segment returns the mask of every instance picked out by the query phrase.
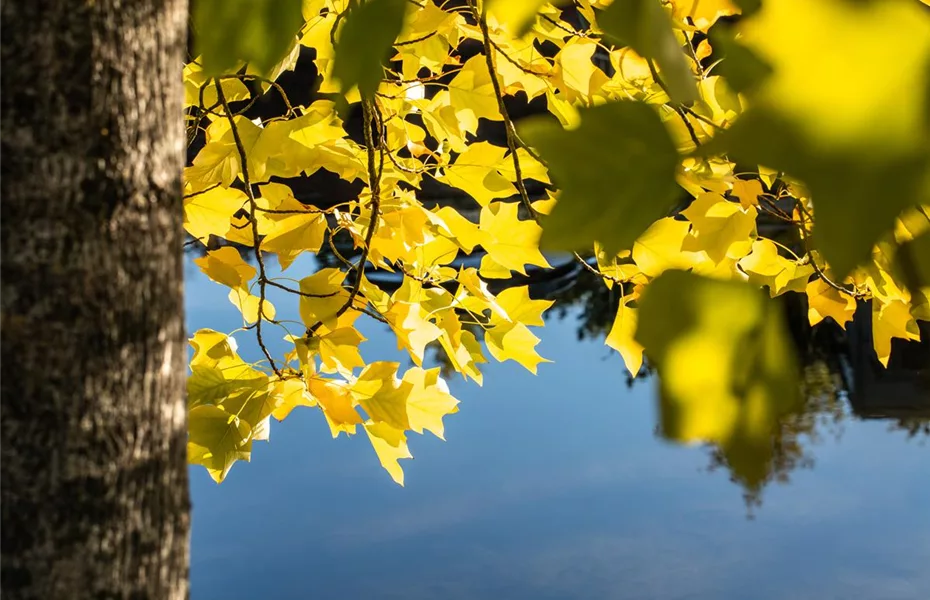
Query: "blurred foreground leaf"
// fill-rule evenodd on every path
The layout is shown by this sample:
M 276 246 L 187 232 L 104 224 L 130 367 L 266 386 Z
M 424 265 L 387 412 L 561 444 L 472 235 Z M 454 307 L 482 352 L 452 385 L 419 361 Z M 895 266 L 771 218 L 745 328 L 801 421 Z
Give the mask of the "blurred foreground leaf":
M 720 447 L 735 473 L 748 482 L 761 481 L 766 475 L 772 450 L 772 435 L 779 418 L 796 408 L 799 402 L 797 367 L 777 304 L 768 300 L 760 291 L 744 283 L 713 280 L 682 271 L 667 271 L 655 279 L 646 289 L 639 303 L 639 322 L 635 338 L 660 375 L 661 432 L 666 438 L 681 442 L 710 442 Z
M 740 43 L 772 68 L 771 74 L 749 93 L 754 107 L 716 141 L 733 159 L 781 170 L 806 182 L 811 192 L 816 215 L 814 241 L 841 281 L 856 265 L 868 260 L 874 243 L 894 226 L 894 219 L 906 208 L 927 199 L 927 175 L 930 168 L 930 123 L 926 111 L 930 81 L 930 12 L 907 0 L 872 2 L 781 0 L 764 3 L 760 10 L 740 24 Z
M 589 248 L 594 241 L 600 241 L 608 255 L 630 248 L 637 237 L 655 221 L 668 213 L 679 191 L 674 178 L 678 157 L 674 144 L 656 112 L 647 104 L 635 102 L 614 102 L 581 112 L 581 123 L 576 129 L 566 130 L 552 120 L 532 120 L 521 124 L 520 131 L 528 143 L 537 148 L 549 167 L 551 176 L 562 191 L 559 201 L 551 215 L 543 221 L 542 246 L 567 250 Z
M 232 70 L 241 62 L 248 62 L 261 74 L 269 73 L 287 54 L 292 47 L 303 20 L 301 9 L 302 0 L 193 0 L 193 29 L 197 53 L 201 55 L 203 70 L 210 76 L 225 74 Z

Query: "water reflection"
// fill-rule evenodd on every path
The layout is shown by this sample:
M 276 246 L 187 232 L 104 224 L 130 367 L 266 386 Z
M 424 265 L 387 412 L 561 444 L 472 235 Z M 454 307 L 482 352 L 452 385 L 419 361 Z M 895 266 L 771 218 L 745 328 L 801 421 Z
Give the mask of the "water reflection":
M 770 441 L 771 447 L 765 454 L 738 447 L 728 453 L 714 445 L 707 445 L 708 472 L 725 471 L 732 482 L 742 486 L 745 503 L 751 511 L 762 504 L 764 489 L 771 483 L 789 483 L 794 471 L 813 468 L 816 463 L 814 447 L 826 437 L 840 439 L 848 419 L 877 419 L 889 422 L 889 429 L 903 432 L 907 437 L 921 439 L 930 436 L 930 333 L 924 333 L 922 342 L 909 342 L 896 339 L 892 359 L 887 370 L 872 355 L 870 340 L 871 316 L 868 305 L 863 305 L 846 331 L 827 320 L 812 328 L 808 323 L 804 296 L 790 294 L 777 298 L 784 306 L 797 352 L 802 361 L 802 403 L 798 410 L 781 419 Z M 545 315 L 548 322 L 567 319 L 574 322 L 576 340 L 602 343 L 611 327 L 620 299 L 620 292 L 606 287 L 600 279 L 571 260 L 553 257 L 554 270 L 529 270 L 527 276 L 518 276 L 506 282 L 489 282 L 495 292 L 508 285 L 529 285 L 532 297 L 556 300 L 555 306 Z M 439 344 L 434 342 L 427 348 L 428 366 L 440 365 L 446 378 L 456 378 L 457 374 Z M 388 292 L 394 291 L 403 280 L 395 274 L 374 271 L 369 278 Z M 325 245 L 315 258 L 319 268 L 342 266 L 342 261 Z M 643 385 L 654 373 L 647 360 L 635 379 L 624 371 L 626 386 Z M 337 249 L 344 258 L 355 259 L 356 251 L 347 238 L 337 240 Z M 477 325 L 463 324 L 480 340 L 484 331 Z M 653 432 L 658 437 L 663 436 L 658 425 Z M 473 256 L 466 259 L 477 263 L 481 256 Z M 194 246 L 190 252 L 203 252 Z
M 238 464 L 219 487 L 199 467 L 192 470 L 193 503 L 192 598 L 254 599 L 353 598 L 581 599 L 702 598 L 717 600 L 821 598 L 924 600 L 930 590 L 930 483 L 926 478 L 926 449 L 906 440 L 906 432 L 887 433 L 889 421 L 862 421 L 849 407 L 851 375 L 820 333 L 806 347 L 808 405 L 773 443 L 777 447 L 767 479 L 751 486 L 735 477 L 753 503 L 765 492 L 765 505 L 752 522 L 727 479 L 731 468 L 709 449 L 700 452 L 656 439 L 652 379 L 646 371 L 630 386 L 619 358 L 602 345 L 616 298 L 604 287 L 566 269 L 571 286 L 549 280 L 543 285 L 564 295 L 541 335 L 540 353 L 556 361 L 534 376 L 510 364 L 488 364 L 484 388 L 452 378 L 451 389 L 462 401 L 460 412 L 447 420 L 446 442 L 411 435 L 414 460 L 408 466 L 407 488 L 393 485 L 363 439 L 331 439 L 325 422 L 315 410 L 297 411 L 272 431 L 270 442 L 256 445 L 252 464 Z M 231 331 L 240 325 L 222 287 L 208 280 L 191 264 L 187 270 L 188 326 Z M 366 359 L 403 360 L 389 331 L 369 322 L 362 351 Z M 260 354 L 246 331 L 236 335 L 243 357 L 254 361 Z M 313 257 L 299 258 L 290 276 L 309 273 L 319 266 Z M 296 304 L 279 295 L 273 298 L 282 315 Z M 792 486 L 766 485 L 790 477 Z M 272 352 L 284 349 L 271 338 Z

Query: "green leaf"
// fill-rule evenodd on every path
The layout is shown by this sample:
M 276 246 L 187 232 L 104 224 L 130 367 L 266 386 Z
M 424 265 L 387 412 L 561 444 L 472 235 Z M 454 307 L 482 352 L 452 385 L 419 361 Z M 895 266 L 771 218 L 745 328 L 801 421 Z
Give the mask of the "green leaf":
M 673 101 L 688 105 L 693 104 L 698 98 L 695 81 L 680 44 L 673 33 L 671 21 L 658 0 L 615 0 L 598 18 L 598 23 L 608 37 L 612 37 L 622 45 L 631 47 L 644 58 L 656 61 L 663 80 Z
M 566 130 L 550 120 L 530 120 L 520 124 L 520 133 L 529 144 L 536 148 L 547 163 L 554 181 L 563 189 L 560 198 L 551 215 L 543 221 L 542 246 L 567 250 L 590 248 L 594 241 L 600 241 L 609 255 L 631 247 L 636 238 L 652 223 L 667 214 L 673 206 L 679 191 L 674 177 L 679 158 L 672 140 L 656 112 L 644 103 L 621 101 L 581 111 L 581 124 L 574 130 Z
M 339 36 L 333 70 L 333 76 L 340 81 L 342 91 L 347 91 L 357 84 L 361 93 L 367 96 L 374 93 L 383 77 L 382 64 L 402 28 L 407 4 L 404 0 L 370 0 L 352 9 Z
M 209 77 L 225 74 L 236 68 L 240 61 L 248 62 L 253 69 L 263 74 L 270 72 L 287 54 L 303 21 L 301 0 L 194 0 L 193 11 L 193 29 L 196 50 L 202 57 L 203 68 Z
M 771 459 L 772 435 L 780 418 L 797 407 L 799 399 L 798 372 L 778 305 L 747 284 L 709 279 L 682 271 L 666 271 L 647 286 L 639 303 L 639 320 L 635 338 L 660 375 L 661 432 L 670 439 L 683 442 L 705 441 L 719 445 L 738 477 L 751 484 L 764 480 Z

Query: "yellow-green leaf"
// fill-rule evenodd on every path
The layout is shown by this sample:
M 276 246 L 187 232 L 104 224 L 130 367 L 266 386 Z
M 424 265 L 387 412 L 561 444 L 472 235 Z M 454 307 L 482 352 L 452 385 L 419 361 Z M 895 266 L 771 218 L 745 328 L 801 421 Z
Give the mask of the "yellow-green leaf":
M 718 444 L 726 455 L 730 464 L 745 481 L 757 482 L 764 478 L 771 455 L 771 436 L 779 418 L 796 407 L 799 397 L 797 366 L 786 333 L 780 309 L 757 290 L 743 283 L 712 280 L 681 271 L 667 271 L 648 285 L 639 302 L 639 321 L 635 338 L 660 375 L 661 430 L 666 437 L 684 442 L 706 441 Z

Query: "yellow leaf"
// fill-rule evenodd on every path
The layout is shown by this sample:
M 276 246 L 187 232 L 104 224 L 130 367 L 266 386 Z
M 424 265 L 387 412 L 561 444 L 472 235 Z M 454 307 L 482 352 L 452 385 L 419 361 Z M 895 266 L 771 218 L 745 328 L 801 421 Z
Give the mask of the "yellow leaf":
M 773 74 L 762 83 L 758 101 L 801 126 L 809 142 L 831 148 L 867 146 L 873 155 L 889 151 L 892 142 L 896 153 L 903 147 L 926 147 L 925 104 L 929 87 L 926 63 L 930 49 L 930 17 L 913 2 L 899 1 L 850 3 L 843 0 L 823 0 L 813 3 L 802 0 L 782 0 L 764 3 L 758 12 L 741 23 L 741 40 L 773 67 Z
M 253 236 L 246 219 L 234 219 L 234 215 L 249 203 L 244 192 L 233 188 L 216 187 L 184 199 L 185 218 L 184 227 L 189 234 L 206 245 L 210 235 L 215 235 L 236 243 L 247 245 L 253 245 Z
M 554 304 L 554 300 L 534 300 L 530 298 L 528 285 L 508 288 L 499 293 L 496 298 L 497 305 L 504 311 L 511 322 L 518 322 L 528 326 L 544 326 L 545 323 L 541 314 Z M 492 313 L 491 323 L 495 324 L 503 320 L 498 316 Z
M 449 206 L 445 206 L 436 210 L 434 214 L 440 221 L 438 224 L 442 233 L 447 236 L 467 253 L 470 253 L 476 245 L 480 244 L 483 236 L 477 225 L 464 217 L 454 208 Z
M 819 277 L 808 283 L 806 290 L 808 301 L 808 314 L 810 325 L 814 326 L 825 318 L 830 317 L 838 324 L 845 329 L 845 324 L 853 319 L 856 307 L 856 301 L 852 296 L 842 293 L 829 285 Z
M 314 337 L 311 342 L 318 345 L 322 366 L 321 371 L 325 373 L 339 372 L 344 375 L 350 374 L 355 367 L 361 367 L 365 364 L 359 352 L 359 344 L 366 339 L 353 327 L 342 327 Z
M 318 403 L 322 409 L 334 439 L 341 432 L 353 435 L 356 431 L 356 425 L 363 423 L 362 419 L 354 407 L 355 402 L 350 389 L 345 383 L 317 378 L 312 378 L 307 382 L 308 388 L 312 396 Z
M 566 100 L 570 101 L 581 100 L 587 103 L 591 102 L 592 98 L 609 79 L 604 72 L 595 66 L 592 57 L 597 50 L 598 44 L 594 40 L 578 37 L 573 37 L 565 45 L 556 57 L 556 75 L 561 82 L 560 91 L 566 95 Z
M 444 169 L 444 175 L 438 179 L 466 192 L 482 206 L 487 206 L 493 199 L 510 197 L 515 194 L 517 190 L 511 182 L 499 172 L 498 168 L 507 152 L 506 148 L 495 146 L 487 142 L 477 142 L 472 144 L 456 158 L 455 162 Z
M 407 401 L 413 389 L 413 384 L 398 380 L 395 375 L 400 364 L 393 362 L 386 362 L 381 361 L 368 364 L 350 388 L 353 395 L 371 419 L 376 422 L 383 422 L 399 430 L 405 430 L 410 428 L 407 412 Z
M 221 183 L 223 187 L 229 187 L 240 175 L 242 170 L 241 157 L 228 121 L 224 118 L 217 118 L 206 129 L 206 144 L 193 160 L 193 165 L 185 170 L 185 177 L 187 181 L 209 184 Z M 247 157 L 263 130 L 244 116 L 236 116 L 234 120 L 241 141 Z
M 441 315 L 437 325 L 444 331 L 439 339 L 452 367 L 466 379 L 471 378 L 481 385 L 483 377 L 477 365 L 486 362 L 479 343 L 472 332 L 463 329 L 460 321 L 453 311 L 448 311 Z
M 448 85 L 449 97 L 451 104 L 455 109 L 455 114 L 461 127 L 474 135 L 477 131 L 477 120 L 482 118 L 494 121 L 502 120 L 494 90 L 483 54 L 478 54 L 469 59 Z
M 342 287 L 346 274 L 341 270 L 334 268 L 327 268 L 300 280 L 300 289 L 303 294 L 308 294 L 313 296 L 302 295 L 299 304 L 301 318 L 307 327 L 311 327 L 320 322 L 327 328 L 332 329 L 336 321 L 336 314 L 349 298 L 349 292 Z
M 740 10 L 732 0 L 671 0 L 673 18 L 681 22 L 690 17 L 698 29 L 706 32 L 717 19 L 721 17 L 739 14 Z
M 517 362 L 533 373 L 537 374 L 537 364 L 551 362 L 551 361 L 542 357 L 536 352 L 535 347 L 540 341 L 523 323 L 510 324 L 505 322 L 485 331 L 485 342 L 489 352 L 497 360 L 501 362 L 509 359 Z
M 315 252 L 319 250 L 323 242 L 327 228 L 325 216 L 320 212 L 304 205 L 295 199 L 289 187 L 281 184 L 267 184 L 262 186 L 262 201 L 267 204 L 266 209 L 273 211 L 294 211 L 288 214 L 269 212 L 262 213 L 260 232 L 264 237 L 260 245 L 263 251 L 276 253 L 282 270 L 286 269 L 296 257 L 305 251 Z
M 690 223 L 683 221 L 678 221 L 671 217 L 666 217 L 655 222 L 637 239 L 633 246 L 632 253 L 633 260 L 643 273 L 651 277 L 655 277 L 669 269 L 687 269 L 695 262 L 692 258 L 693 254 L 683 252 L 682 247 L 690 229 Z
M 184 92 L 184 104 L 185 108 L 192 106 L 201 106 L 201 95 L 203 99 L 202 108 L 216 107 L 218 103 L 218 97 L 212 78 L 206 76 L 201 66 L 196 62 L 192 61 L 184 66 L 183 72 Z M 241 80 L 233 78 L 221 79 L 221 85 L 227 102 L 234 102 L 249 99 L 251 95 L 247 87 Z
M 275 383 L 272 393 L 278 397 L 277 406 L 272 413 L 272 416 L 280 422 L 287 417 L 293 409 L 299 406 L 305 406 L 312 407 L 317 405 L 316 401 L 310 394 L 306 384 L 302 380 L 295 378 L 280 380 Z
M 930 162 L 926 142 L 929 132 L 926 111 L 930 81 L 930 14 L 913 1 L 895 0 L 869 2 L 782 0 L 762 3 L 760 9 L 738 23 L 738 43 L 742 52 L 728 52 L 728 62 L 743 56 L 743 70 L 761 71 L 746 89 L 749 108 L 728 130 L 714 137 L 714 145 L 740 164 L 763 164 L 802 180 L 810 191 L 817 219 L 813 234 L 818 250 L 841 281 L 858 265 L 867 263 L 872 247 L 893 228 L 896 216 L 926 197 L 926 175 Z
M 733 193 L 739 200 L 741 206 L 745 211 L 751 207 L 759 205 L 758 197 L 763 194 L 763 189 L 760 181 L 754 179 L 750 180 L 736 180 L 733 184 Z
M 810 264 L 800 265 L 779 255 L 777 246 L 770 240 L 764 238 L 760 238 L 752 243 L 752 252 L 740 259 L 738 263 L 741 269 L 749 275 L 749 281 L 755 284 L 768 286 L 772 297 L 787 291 L 803 292 L 807 287 L 809 277 L 814 271 Z
M 529 31 L 540 8 L 547 4 L 549 0 L 489 0 L 487 9 L 488 16 L 492 17 L 507 31 L 512 35 L 518 37 Z M 555 0 L 554 4 L 564 4 L 566 0 Z
M 216 250 L 209 251 L 205 257 L 193 260 L 210 279 L 234 289 L 248 290 L 248 283 L 256 274 L 257 270 L 243 260 L 238 250 L 231 246 L 225 246 Z
M 239 460 L 250 460 L 252 440 L 252 429 L 242 420 L 215 406 L 205 405 L 192 408 L 188 416 L 188 461 L 192 464 L 199 464 L 206 467 L 208 474 L 218 483 L 222 482 L 235 462 Z
M 628 306 L 626 302 L 621 301 L 618 311 L 610 331 L 606 339 L 606 345 L 616 350 L 620 353 L 629 372 L 634 377 L 639 373 L 643 362 L 643 347 L 634 339 L 637 323 L 637 310 Z
M 260 297 L 251 294 L 248 290 L 240 289 L 231 289 L 228 296 L 230 301 L 242 314 L 244 321 L 248 324 L 257 322 L 259 311 Z M 264 320 L 273 320 L 275 316 L 276 312 L 272 303 L 266 298 L 262 303 L 262 314 Z
M 443 416 L 457 412 L 458 401 L 449 392 L 447 384 L 441 377 L 439 368 L 425 370 L 414 366 L 404 374 L 403 381 L 410 384 L 412 388 L 406 404 L 407 415 L 410 429 L 421 434 L 427 429 L 440 439 L 444 439 L 444 426 L 442 420 Z
M 525 274 L 525 265 L 533 265 L 549 268 L 549 264 L 539 249 L 539 239 L 543 231 L 533 220 L 518 220 L 519 204 L 504 202 L 495 202 L 481 209 L 480 228 L 488 236 L 481 242 L 490 257 L 505 268 Z
M 398 348 L 406 348 L 412 359 L 418 366 L 422 365 L 426 345 L 439 338 L 442 332 L 438 327 L 427 319 L 427 315 L 419 301 L 395 300 L 383 315 L 390 323 L 398 339 Z
M 752 238 L 755 237 L 757 212 L 755 208 L 741 209 L 739 205 L 728 201 L 718 194 L 706 193 L 697 197 L 682 213 L 692 224 L 692 229 L 682 245 L 682 250 L 695 252 L 704 251 L 716 264 L 727 258 L 739 259 L 749 253 L 752 246 Z
M 915 320 L 909 311 L 906 303 L 897 300 L 884 304 L 873 298 L 872 303 L 872 326 L 873 344 L 877 357 L 882 364 L 887 367 L 891 353 L 891 340 L 896 337 L 902 339 L 920 341 L 920 333 Z
M 365 424 L 364 428 L 383 468 L 389 473 L 394 481 L 400 485 L 404 486 L 404 473 L 399 464 L 399 459 L 407 459 L 412 458 L 407 445 L 406 436 L 403 431 L 382 423 Z

